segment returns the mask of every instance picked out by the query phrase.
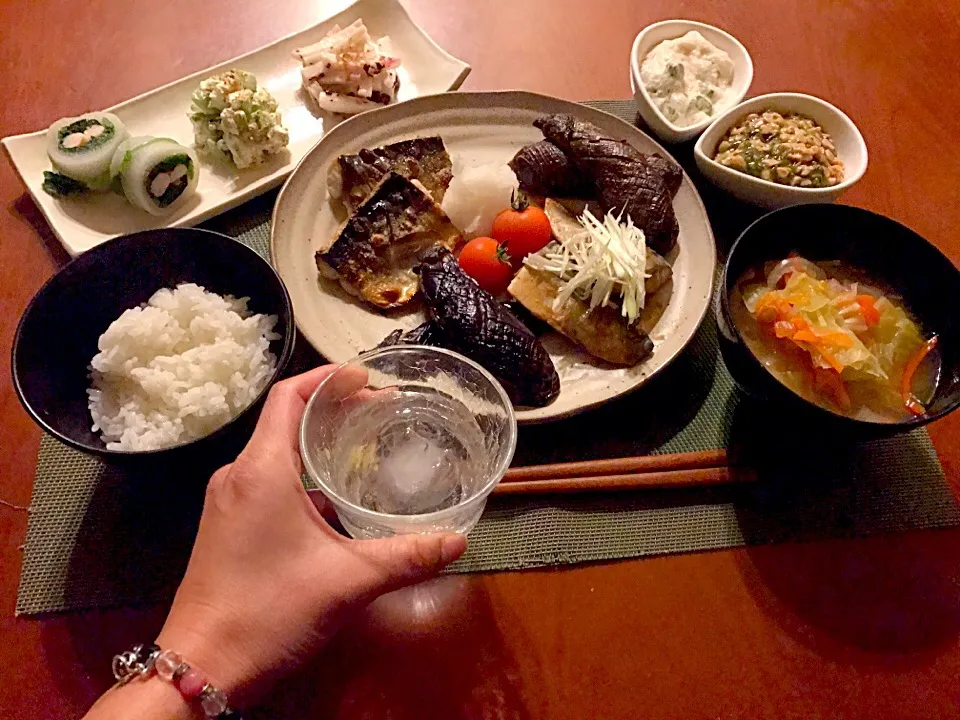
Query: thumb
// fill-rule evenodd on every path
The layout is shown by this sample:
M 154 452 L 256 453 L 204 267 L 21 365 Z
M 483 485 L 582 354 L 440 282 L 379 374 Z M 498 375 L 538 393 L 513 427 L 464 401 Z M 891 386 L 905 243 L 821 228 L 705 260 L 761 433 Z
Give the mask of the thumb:
M 356 540 L 351 542 L 352 548 L 362 568 L 351 578 L 356 596 L 371 600 L 381 595 L 422 581 L 433 577 L 463 554 L 467 545 L 465 536 L 454 533 L 438 534 L 412 534 L 372 540 Z

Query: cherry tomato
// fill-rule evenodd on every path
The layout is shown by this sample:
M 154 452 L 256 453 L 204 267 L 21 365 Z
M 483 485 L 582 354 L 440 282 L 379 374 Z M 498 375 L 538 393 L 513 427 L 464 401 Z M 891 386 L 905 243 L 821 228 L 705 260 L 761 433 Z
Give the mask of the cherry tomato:
M 513 276 L 514 271 L 510 263 L 510 257 L 503 246 L 491 237 L 477 237 L 467 243 L 462 250 L 459 256 L 459 264 L 465 273 L 477 281 L 480 287 L 495 296 L 504 293 Z
M 527 255 L 538 251 L 548 244 L 552 236 L 552 232 L 549 220 L 544 211 L 538 207 L 531 206 L 522 192 L 515 192 L 511 202 L 512 207 L 499 213 L 493 222 L 492 235 L 496 240 L 505 245 L 515 263 L 519 263 Z

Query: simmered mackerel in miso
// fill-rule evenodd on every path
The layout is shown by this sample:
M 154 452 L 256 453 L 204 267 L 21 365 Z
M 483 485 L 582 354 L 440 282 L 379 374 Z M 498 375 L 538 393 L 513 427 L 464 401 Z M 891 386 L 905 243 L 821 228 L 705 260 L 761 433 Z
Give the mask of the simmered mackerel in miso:
M 900 298 L 884 290 L 858 270 L 840 262 L 820 262 L 815 264 L 797 256 L 747 271 L 738 281 L 731 304 L 735 321 L 750 349 L 779 381 L 808 400 L 827 409 L 853 418 L 875 422 L 896 422 L 923 413 L 934 394 L 941 365 L 936 336 L 925 336 L 915 319 L 907 311 Z

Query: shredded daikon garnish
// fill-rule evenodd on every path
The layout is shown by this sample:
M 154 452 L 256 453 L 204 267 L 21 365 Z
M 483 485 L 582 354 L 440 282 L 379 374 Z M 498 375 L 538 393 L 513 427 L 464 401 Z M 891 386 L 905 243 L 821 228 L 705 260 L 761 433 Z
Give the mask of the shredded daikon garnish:
M 399 84 L 397 69 L 401 63 L 400 58 L 394 55 L 389 38 L 385 36 L 377 40 L 372 38 L 362 20 L 358 20 L 342 30 L 337 24 L 320 42 L 294 50 L 294 54 L 302 63 L 301 75 L 304 89 L 314 98 L 322 109 L 345 114 L 352 114 L 396 100 Z
M 552 305 L 557 312 L 574 294 L 585 300 L 589 299 L 590 308 L 620 305 L 622 315 L 633 325 L 645 305 L 646 247 L 644 232 L 635 226 L 630 218 L 623 222 L 621 217 L 608 213 L 601 222 L 588 209 L 578 220 L 583 227 L 581 232 L 554 241 L 538 252 L 525 258 L 525 263 L 533 269 L 552 273 L 560 278 L 563 285 Z

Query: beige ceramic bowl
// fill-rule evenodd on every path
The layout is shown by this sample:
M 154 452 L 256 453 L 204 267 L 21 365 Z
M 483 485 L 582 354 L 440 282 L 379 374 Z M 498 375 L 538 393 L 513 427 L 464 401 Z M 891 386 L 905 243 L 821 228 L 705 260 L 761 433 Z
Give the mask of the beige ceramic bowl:
M 699 169 L 711 182 L 742 200 L 770 209 L 798 204 L 832 202 L 859 180 L 866 170 L 868 161 L 867 149 L 860 131 L 848 116 L 830 103 L 812 96 L 798 93 L 773 93 L 752 98 L 729 110 L 716 119 L 701 136 L 694 147 L 694 157 Z M 718 144 L 730 127 L 746 114 L 766 109 L 803 114 L 815 120 L 833 139 L 838 158 L 844 165 L 844 180 L 835 186 L 823 188 L 807 188 L 787 186 L 758 178 L 724 166 L 713 160 Z
M 692 139 L 705 130 L 712 121 L 712 117 L 690 126 L 680 127 L 668 120 L 656 106 L 640 79 L 640 67 L 645 57 L 661 42 L 678 38 L 693 30 L 697 31 L 709 42 L 729 55 L 734 63 L 734 77 L 725 102 L 715 109 L 718 114 L 740 102 L 750 87 L 753 77 L 753 63 L 747 50 L 736 38 L 721 29 L 694 21 L 674 19 L 659 22 L 648 26 L 638 34 L 632 46 L 630 62 L 631 87 L 640 114 L 657 136 L 668 143 L 678 143 Z

